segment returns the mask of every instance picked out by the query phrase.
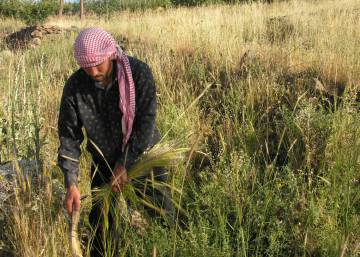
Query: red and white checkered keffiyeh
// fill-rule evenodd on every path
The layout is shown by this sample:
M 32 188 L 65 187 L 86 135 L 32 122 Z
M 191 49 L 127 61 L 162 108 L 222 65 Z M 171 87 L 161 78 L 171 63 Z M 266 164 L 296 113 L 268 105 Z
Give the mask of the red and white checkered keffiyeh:
M 128 58 L 116 43 L 113 37 L 108 33 L 102 29 L 98 28 L 87 28 L 89 29 L 82 30 L 77 37 L 74 45 L 75 57 L 79 65 L 84 68 L 96 66 L 102 63 L 108 58 L 115 59 L 117 64 L 117 77 L 120 96 L 119 97 L 119 108 L 123 115 L 122 118 L 123 146 L 123 151 L 130 137 L 135 116 L 135 89 L 130 66 Z

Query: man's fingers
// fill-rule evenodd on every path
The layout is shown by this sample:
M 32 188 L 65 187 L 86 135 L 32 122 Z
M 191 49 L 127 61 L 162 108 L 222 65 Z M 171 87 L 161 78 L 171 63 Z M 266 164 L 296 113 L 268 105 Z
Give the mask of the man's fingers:
M 120 192 L 123 187 L 123 186 L 128 182 L 123 179 L 119 177 L 118 179 L 114 181 L 111 185 L 112 189 L 112 191 L 118 193 L 116 192 Z
M 121 176 L 119 178 L 120 182 L 118 182 L 122 185 L 127 183 L 128 181 L 128 177 L 126 172 L 123 172 Z
M 112 191 L 116 193 L 120 191 L 119 190 L 118 186 L 114 185 L 112 187 Z
M 116 178 L 111 184 L 113 185 L 120 186 L 125 183 L 126 183 L 126 182 L 122 176 L 120 176 Z
M 71 215 L 73 211 L 73 209 L 78 210 L 80 210 L 80 193 L 76 186 L 75 185 L 71 185 L 67 190 L 67 192 L 64 203 L 64 207 L 65 207 L 69 215 Z
M 80 209 L 80 197 L 79 199 L 75 198 L 69 198 L 65 200 L 65 207 L 69 215 L 71 215 L 74 210 L 79 211 Z
M 128 177 L 126 172 L 123 176 L 124 183 L 128 183 L 129 182 Z
M 72 213 L 73 200 L 71 197 L 69 200 L 68 198 L 65 202 L 65 204 L 66 210 L 67 210 L 69 215 Z
M 120 171 L 120 169 L 115 171 L 113 176 L 111 177 L 110 184 L 111 187 L 113 192 L 117 192 L 121 191 L 125 184 L 129 182 L 126 170 L 122 169 Z
M 80 209 L 80 201 L 81 203 L 80 199 L 79 197 L 79 199 L 75 199 L 73 202 L 73 206 L 74 210 L 79 211 Z

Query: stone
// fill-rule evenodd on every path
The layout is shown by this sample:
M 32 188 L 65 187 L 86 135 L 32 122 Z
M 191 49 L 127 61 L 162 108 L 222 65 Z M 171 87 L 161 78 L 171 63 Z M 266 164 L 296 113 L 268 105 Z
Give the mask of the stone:
M 15 189 L 18 188 L 18 178 L 29 179 L 31 175 L 35 175 L 36 167 L 36 162 L 32 160 L 19 160 L 18 162 L 12 161 L 0 164 L 0 231 L 3 231 L 0 234 L 0 253 L 2 252 L 8 243 L 6 243 L 8 240 L 5 233 L 9 227 L 9 222 L 8 218 L 12 216 L 10 207 L 13 205 L 15 193 Z
M 35 26 L 29 26 L 24 28 L 19 31 L 10 34 L 4 37 L 7 47 L 12 50 L 16 50 L 28 48 L 33 48 L 40 45 L 42 40 L 49 36 L 56 35 L 60 34 L 64 32 L 64 30 L 57 26 L 42 26 L 39 25 Z
M 4 38 L 9 34 L 5 32 L 0 32 L 0 38 Z
M 163 12 L 165 9 L 165 8 L 161 6 L 155 9 L 157 10 L 155 11 L 159 12 Z
M 16 179 L 18 176 L 22 176 L 22 178 L 27 179 L 33 174 L 34 174 L 37 168 L 36 161 L 34 160 L 28 160 L 22 159 L 18 161 L 11 161 L 5 162 L 0 164 L 0 207 L 3 202 L 7 199 L 6 195 L 8 195 L 7 191 L 13 191 L 16 184 Z
M 32 37 L 35 38 L 40 38 L 41 40 L 42 36 L 43 36 L 41 31 L 39 30 L 34 30 L 31 34 Z
M 33 38 L 31 41 L 31 44 L 33 44 L 37 46 L 39 46 L 41 43 L 41 39 L 37 38 Z

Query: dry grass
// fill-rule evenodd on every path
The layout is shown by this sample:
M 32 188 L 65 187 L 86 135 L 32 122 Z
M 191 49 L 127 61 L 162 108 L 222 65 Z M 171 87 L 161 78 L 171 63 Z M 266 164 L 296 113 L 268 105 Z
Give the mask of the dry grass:
M 170 9 L 165 11 L 125 12 L 115 15 L 109 20 L 91 17 L 82 21 L 74 17 L 52 18 L 47 23 L 64 27 L 76 26 L 80 28 L 92 26 L 104 27 L 118 38 L 128 37 L 127 52 L 147 62 L 151 67 L 158 86 L 159 101 L 158 124 L 162 132 L 171 131 L 168 135 L 170 140 L 200 129 L 207 135 L 204 143 L 208 158 L 194 161 L 185 171 L 189 176 L 185 186 L 184 206 L 190 214 L 187 230 L 180 230 L 181 236 L 172 236 L 174 231 L 153 227 L 147 239 L 139 239 L 130 231 L 126 232 L 127 241 L 123 244 L 124 253 L 130 251 L 131 256 L 148 256 L 156 244 L 157 256 L 204 256 L 204 248 L 206 256 L 341 256 L 359 256 L 359 190 L 355 182 L 359 166 L 359 119 L 353 100 L 359 86 L 360 72 L 360 2 L 356 0 L 322 1 L 299 1 L 270 4 L 256 4 Z M 1 154 L 4 160 L 14 158 L 12 150 L 15 145 L 19 154 L 28 158 L 39 157 L 43 164 L 44 177 L 61 180 L 61 173 L 54 168 L 58 144 L 56 127 L 59 102 L 64 81 L 77 67 L 72 56 L 72 45 L 76 34 L 66 34 L 53 41 L 48 40 L 38 49 L 9 54 L 0 52 L 0 112 L 6 121 L 0 125 L 12 132 L 6 138 Z M 14 222 L 11 228 L 15 254 L 19 256 L 69 256 L 66 218 L 61 211 L 40 197 L 40 208 L 32 212 L 27 195 L 21 195 L 14 211 Z M 89 194 L 89 157 L 86 153 L 81 160 L 81 177 L 80 188 L 83 195 Z M 17 30 L 23 24 L 8 19 L 1 20 L 0 32 Z M 344 87 L 341 109 L 324 106 L 324 101 L 337 101 L 334 92 Z M 172 183 L 176 186 L 181 185 L 186 166 L 180 165 L 176 169 L 181 176 L 174 176 Z M 187 109 L 209 84 L 211 89 L 195 105 Z M 86 215 L 90 202 L 86 199 L 82 205 Z M 57 199 L 54 194 L 51 203 Z
M 272 5 L 256 4 L 236 6 L 213 6 L 209 7 L 170 9 L 165 12 L 148 11 L 140 13 L 121 13 L 109 21 L 90 19 L 82 22 L 73 18 L 67 18 L 62 20 L 54 19 L 48 22 L 65 27 L 74 26 L 80 27 L 95 26 L 100 26 L 116 34 L 122 34 L 134 40 L 138 39 L 142 42 L 157 45 L 158 51 L 167 52 L 171 49 L 176 50 L 200 51 L 212 58 L 212 61 L 234 63 L 246 49 L 260 54 L 276 52 L 281 52 L 284 58 L 288 58 L 288 62 L 326 64 L 334 60 L 339 61 L 340 57 L 344 65 L 348 68 L 357 63 L 354 57 L 359 50 L 355 39 L 360 35 L 357 30 L 360 4 L 356 1 L 320 1 L 314 3 L 310 1 L 292 1 L 288 3 L 277 3 Z M 295 34 L 289 40 L 280 45 L 270 45 L 265 36 L 267 28 L 266 23 L 269 18 L 287 16 L 287 20 L 295 28 Z

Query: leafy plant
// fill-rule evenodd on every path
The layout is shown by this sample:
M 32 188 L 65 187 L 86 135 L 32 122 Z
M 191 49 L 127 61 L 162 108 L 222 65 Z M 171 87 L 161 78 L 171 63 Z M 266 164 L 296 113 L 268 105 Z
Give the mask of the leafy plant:
M 42 23 L 51 15 L 55 14 L 58 8 L 57 2 L 53 0 L 30 1 L 20 0 L 5 0 L 0 2 L 0 15 L 2 16 L 11 17 L 23 20 L 26 24 L 31 25 Z

